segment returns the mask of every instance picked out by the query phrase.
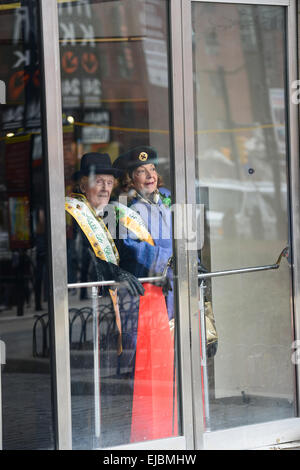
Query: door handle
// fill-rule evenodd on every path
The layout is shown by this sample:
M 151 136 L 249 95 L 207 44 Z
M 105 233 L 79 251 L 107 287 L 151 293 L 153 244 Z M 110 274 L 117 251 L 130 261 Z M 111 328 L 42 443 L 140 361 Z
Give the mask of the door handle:
M 204 273 L 199 273 L 197 278 L 202 280 L 211 278 L 216 277 L 220 277 L 230 275 L 255 272 L 279 269 L 282 258 L 284 257 L 288 259 L 289 255 L 289 248 L 287 245 L 281 252 L 276 262 L 273 264 L 268 265 L 251 267 L 241 268 L 229 270 L 220 271 Z
M 285 247 L 281 252 L 276 262 L 270 265 L 245 268 L 214 272 L 203 272 L 206 269 L 201 266 L 202 271 L 197 278 L 201 280 L 199 292 L 200 316 L 201 327 L 200 330 L 201 334 L 202 356 L 203 379 L 204 391 L 205 424 L 206 431 L 210 431 L 210 415 L 209 392 L 209 386 L 207 372 L 206 340 L 205 325 L 205 308 L 204 301 L 205 297 L 204 292 L 205 288 L 205 284 L 204 280 L 208 278 L 219 277 L 229 275 L 270 270 L 279 268 L 282 258 L 284 257 L 288 258 L 289 254 L 289 248 Z

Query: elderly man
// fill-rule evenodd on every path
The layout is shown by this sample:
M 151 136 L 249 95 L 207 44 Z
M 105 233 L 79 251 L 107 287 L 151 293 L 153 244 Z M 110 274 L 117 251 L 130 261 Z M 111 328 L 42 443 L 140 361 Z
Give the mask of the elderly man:
M 95 269 L 89 281 L 113 280 L 117 282 L 117 289 L 113 286 L 101 290 L 102 297 L 99 301 L 99 331 L 101 355 L 100 359 L 101 391 L 101 417 L 103 434 L 109 437 L 109 442 L 103 444 L 122 443 L 121 433 L 128 435 L 128 430 L 122 429 L 122 418 L 124 428 L 130 425 L 130 417 L 132 386 L 131 380 L 133 375 L 135 350 L 135 343 L 139 300 L 139 296 L 144 294 L 144 289 L 136 277 L 119 267 L 120 257 L 113 237 L 106 224 L 106 212 L 114 213 L 116 222 L 134 231 L 139 238 L 145 240 L 150 236 L 144 226 L 143 222 L 134 211 L 117 203 L 109 204 L 111 193 L 116 179 L 123 172 L 118 169 L 113 168 L 108 154 L 88 153 L 82 156 L 79 172 L 77 174 L 79 185 L 78 191 L 65 198 L 65 208 L 69 218 L 73 221 L 82 236 L 82 242 L 87 247 L 86 251 L 91 258 Z M 104 377 L 120 377 L 119 371 L 127 373 L 127 378 L 120 385 L 120 380 L 108 381 Z M 110 416 L 117 413 L 121 416 L 114 429 L 114 422 Z M 122 400 L 116 403 L 114 397 L 122 394 Z M 82 263 L 87 264 L 90 259 L 85 259 Z M 127 389 L 124 396 L 124 389 L 127 385 Z M 123 405 L 127 403 L 125 412 Z M 86 367 L 81 364 L 82 369 Z M 117 408 L 123 406 L 122 410 Z
M 105 209 L 109 203 L 110 198 L 116 177 L 120 176 L 121 171 L 112 167 L 109 155 L 97 153 L 88 153 L 82 156 L 80 169 L 76 176 L 79 181 L 79 191 L 66 198 L 65 208 L 68 214 L 75 220 L 84 236 L 84 242 L 92 254 L 92 258 L 94 262 L 97 275 L 97 281 L 108 280 L 114 280 L 123 284 L 128 290 L 131 295 L 143 295 L 144 291 L 142 286 L 136 278 L 127 272 L 118 267 L 119 261 L 119 255 L 113 238 L 105 224 Z M 116 213 L 118 209 L 116 205 L 115 209 Z

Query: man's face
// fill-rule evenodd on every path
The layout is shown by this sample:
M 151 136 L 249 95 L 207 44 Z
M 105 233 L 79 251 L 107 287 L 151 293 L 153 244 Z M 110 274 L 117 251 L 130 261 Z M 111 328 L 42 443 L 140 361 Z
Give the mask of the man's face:
M 88 178 L 86 182 L 82 185 L 82 189 L 85 194 L 87 199 L 94 209 L 98 210 L 104 208 L 109 202 L 115 179 L 113 175 L 100 174 Z

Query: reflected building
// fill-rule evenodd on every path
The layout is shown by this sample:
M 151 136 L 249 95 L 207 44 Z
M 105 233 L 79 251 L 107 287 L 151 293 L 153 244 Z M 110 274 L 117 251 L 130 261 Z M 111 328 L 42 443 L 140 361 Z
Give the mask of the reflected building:
M 144 145 L 153 145 L 163 157 L 168 161 L 169 121 L 168 110 L 159 106 L 163 102 L 168 102 L 168 77 L 167 32 L 165 19 L 166 11 L 164 2 L 142 2 L 134 0 L 121 2 L 107 3 L 100 9 L 98 4 L 93 2 L 75 5 L 63 3 L 59 5 L 59 21 L 63 112 L 65 119 L 64 133 L 65 149 L 65 173 L 68 180 L 81 154 L 90 151 L 108 152 L 113 160 L 120 154 L 135 146 Z M 168 169 L 163 169 L 164 176 L 168 178 Z M 68 120 L 75 123 L 70 126 Z

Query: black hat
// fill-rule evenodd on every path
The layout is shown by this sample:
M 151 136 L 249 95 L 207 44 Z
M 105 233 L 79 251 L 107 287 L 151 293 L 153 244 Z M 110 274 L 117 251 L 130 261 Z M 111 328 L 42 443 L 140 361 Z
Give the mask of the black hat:
M 157 151 L 153 147 L 147 146 L 140 146 L 132 149 L 125 153 L 120 155 L 113 163 L 113 167 L 120 169 L 124 171 L 126 170 L 130 173 L 136 168 L 142 165 L 152 163 L 156 165 L 158 161 Z
M 110 156 L 106 154 L 91 152 L 83 155 L 81 159 L 80 166 L 80 170 L 76 172 L 73 176 L 74 179 L 78 179 L 82 176 L 88 176 L 92 174 L 108 174 L 112 175 L 117 178 L 122 175 L 123 171 L 120 169 L 114 168 L 111 163 Z

